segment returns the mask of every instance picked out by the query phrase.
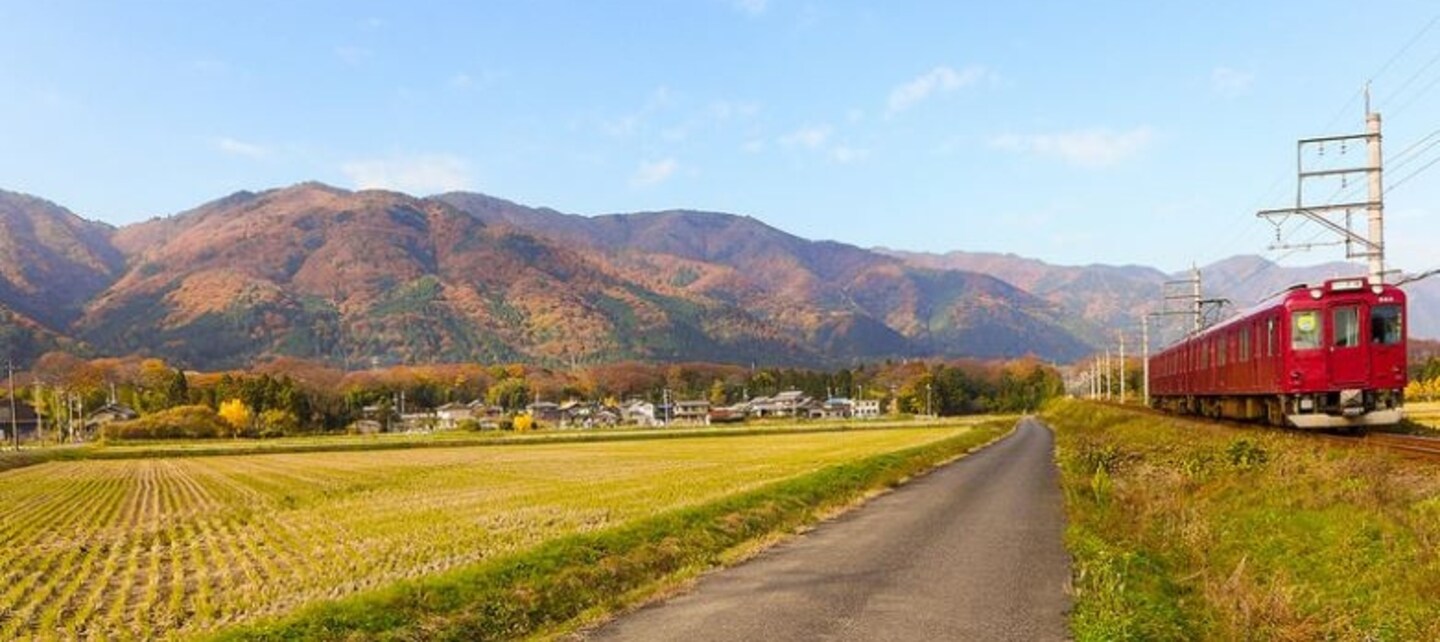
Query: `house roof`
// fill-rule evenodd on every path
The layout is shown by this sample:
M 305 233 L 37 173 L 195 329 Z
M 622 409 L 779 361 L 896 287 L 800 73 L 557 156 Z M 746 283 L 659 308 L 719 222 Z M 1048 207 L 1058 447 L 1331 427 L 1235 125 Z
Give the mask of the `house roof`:
M 33 407 L 24 401 L 18 399 L 14 401 L 15 417 L 18 422 L 27 422 L 34 421 L 37 415 Z M 11 407 L 9 399 L 0 399 L 0 420 L 8 424 L 11 418 Z

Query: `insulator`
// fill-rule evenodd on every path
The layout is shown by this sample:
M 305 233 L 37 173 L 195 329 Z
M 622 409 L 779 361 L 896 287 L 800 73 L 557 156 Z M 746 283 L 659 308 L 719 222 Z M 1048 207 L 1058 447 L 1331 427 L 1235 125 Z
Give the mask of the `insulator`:
M 1347 141 L 1342 141 L 1340 151 L 1341 155 L 1344 155 L 1347 151 Z
M 1318 155 L 1323 157 L 1324 156 L 1324 152 L 1325 148 L 1323 142 L 1318 144 Z

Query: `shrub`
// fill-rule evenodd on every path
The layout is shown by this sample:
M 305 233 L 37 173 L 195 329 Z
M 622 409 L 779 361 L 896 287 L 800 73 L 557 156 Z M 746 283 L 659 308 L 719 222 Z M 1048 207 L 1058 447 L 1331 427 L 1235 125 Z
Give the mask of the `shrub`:
M 270 409 L 261 413 L 258 419 L 259 437 L 274 437 L 297 434 L 300 427 L 298 419 L 289 411 L 277 409 Z
M 191 405 L 172 408 L 133 420 L 108 424 L 103 429 L 103 436 L 107 439 L 168 439 L 213 438 L 228 436 L 231 430 L 215 411 L 204 405 Z

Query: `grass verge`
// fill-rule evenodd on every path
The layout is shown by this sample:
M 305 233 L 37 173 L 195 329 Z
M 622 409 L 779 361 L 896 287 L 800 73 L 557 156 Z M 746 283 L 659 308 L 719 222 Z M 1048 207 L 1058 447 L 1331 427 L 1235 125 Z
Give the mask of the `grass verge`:
M 1050 405 L 1043 416 L 1057 432 L 1057 451 L 1069 520 L 1066 539 L 1074 560 L 1075 604 L 1070 620 L 1076 640 L 1313 639 L 1415 640 L 1440 638 L 1440 477 L 1437 464 L 1281 431 L 1235 428 L 1067 400 Z
M 640 600 L 665 577 L 694 572 L 720 564 L 731 550 L 757 539 L 801 527 L 877 489 L 893 486 L 942 462 L 987 444 L 1013 428 L 1011 420 L 982 423 L 966 433 L 937 442 L 831 467 L 700 506 L 670 512 L 605 531 L 562 537 L 521 553 L 419 580 L 402 582 L 377 591 L 309 607 L 284 619 L 223 631 L 215 637 L 221 640 L 375 639 L 476 640 L 511 639 L 554 629 L 583 616 L 618 609 Z

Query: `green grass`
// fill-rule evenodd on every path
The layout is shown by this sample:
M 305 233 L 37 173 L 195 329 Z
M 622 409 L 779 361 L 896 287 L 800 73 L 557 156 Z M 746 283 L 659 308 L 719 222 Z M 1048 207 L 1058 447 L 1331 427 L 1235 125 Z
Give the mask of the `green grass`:
M 301 615 L 247 633 L 301 637 L 388 632 L 421 639 L 446 631 L 467 638 L 485 631 L 511 632 L 549 626 L 623 598 L 612 587 L 644 587 L 666 573 L 710 563 L 722 550 L 760 534 L 788 528 L 869 488 L 890 483 L 995 435 L 1001 428 L 954 424 L 944 427 L 832 432 L 787 432 L 729 437 L 529 444 L 510 448 L 453 448 L 52 462 L 0 473 L 0 620 L 0 637 L 135 639 L 195 635 L 302 611 Z M 497 590 L 508 599 L 492 605 Z
M 1045 418 L 1057 430 L 1057 450 L 1069 517 L 1067 544 L 1074 558 L 1076 602 L 1071 617 L 1076 640 L 1331 639 L 1409 640 L 1440 638 L 1440 465 L 1288 432 L 1228 427 L 1081 402 L 1059 402 L 1046 409 Z

